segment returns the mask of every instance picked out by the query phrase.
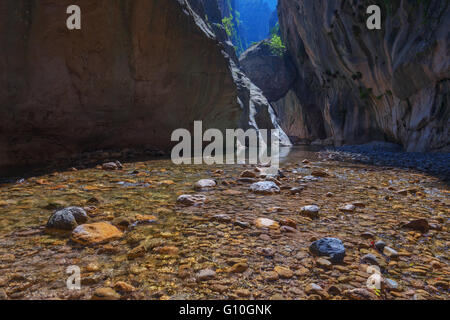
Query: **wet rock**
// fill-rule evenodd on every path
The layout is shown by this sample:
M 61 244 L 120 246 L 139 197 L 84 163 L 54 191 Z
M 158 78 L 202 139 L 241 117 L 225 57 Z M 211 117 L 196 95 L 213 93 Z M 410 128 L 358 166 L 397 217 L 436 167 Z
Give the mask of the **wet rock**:
M 372 233 L 368 232 L 365 232 L 361 234 L 361 237 L 365 239 L 373 239 L 375 237 Z
M 364 208 L 366 207 L 365 203 L 361 202 L 353 202 L 353 205 L 358 208 Z
M 335 263 L 340 262 L 344 259 L 345 255 L 345 248 L 341 240 L 334 238 L 322 238 L 312 243 L 309 248 L 310 252 L 315 255 L 322 256 L 326 256 L 330 257 L 332 262 Z
M 226 189 L 228 190 L 223 191 L 224 194 L 233 196 L 242 195 L 242 192 L 237 190 L 230 189 Z
M 187 267 L 185 268 L 184 266 L 180 266 L 178 271 L 177 276 L 181 279 L 185 279 L 189 277 L 190 276 L 190 272 Z
M 136 290 L 136 288 L 129 284 L 123 281 L 119 281 L 115 283 L 114 288 L 115 290 L 119 292 L 130 293 Z
M 242 178 L 256 178 L 257 176 L 256 172 L 250 170 L 246 170 L 242 172 L 240 176 Z
M 310 182 L 319 181 L 320 179 L 316 177 L 310 175 L 306 176 L 305 176 L 298 181 L 305 182 Z
M 259 239 L 265 242 L 271 242 L 272 240 L 271 236 L 267 234 L 263 233 L 264 234 L 260 234 Z
M 344 206 L 340 208 L 339 207 L 339 211 L 346 213 L 352 213 L 356 210 L 356 206 L 352 204 L 348 204 Z
M 197 280 L 200 281 L 205 281 L 213 279 L 216 277 L 216 272 L 211 269 L 202 269 L 204 270 L 200 270 L 196 275 Z
M 266 272 L 262 273 L 262 276 L 264 280 L 269 281 L 275 281 L 279 279 L 279 276 L 277 272 L 273 271 L 268 271 L 270 272 Z
M 102 169 L 105 170 L 110 171 L 119 170 L 123 169 L 123 168 L 122 164 L 118 161 L 114 161 L 116 162 L 111 162 L 105 163 L 102 165 Z
M 114 226 L 106 222 L 96 222 L 98 223 L 86 224 L 80 225 L 73 230 L 71 237 L 73 241 L 84 245 L 88 245 L 99 244 L 118 239 L 122 237 L 123 233 L 118 229 Z
M 391 248 L 387 246 L 385 246 L 383 250 L 383 254 L 393 259 L 396 258 L 398 258 L 399 254 L 397 251 L 392 248 Z
M 203 195 L 180 195 L 177 199 L 177 203 L 179 203 L 188 206 L 196 206 L 205 203 L 206 199 L 207 198 Z
M 336 286 L 333 285 L 331 286 L 327 289 L 327 291 L 330 295 L 337 296 L 341 294 L 341 290 Z
M 428 232 L 430 229 L 430 227 L 427 220 L 425 219 L 415 219 L 417 220 L 413 220 L 403 225 L 402 224 L 402 228 L 414 230 L 424 233 Z
M 399 287 L 398 283 L 395 281 L 391 279 L 386 278 L 385 277 L 384 282 L 387 288 L 389 288 L 391 290 L 397 290 Z
M 91 299 L 94 300 L 116 300 L 120 299 L 121 296 L 115 291 L 111 288 L 106 287 L 104 288 L 99 288 L 95 290 L 93 295 Z
M 297 225 L 297 222 L 292 219 L 286 218 L 285 218 L 281 220 L 280 223 L 282 226 L 286 226 L 290 227 L 294 229 L 296 229 Z
M 271 181 L 263 181 L 252 184 L 250 187 L 250 190 L 255 193 L 268 195 L 281 192 L 280 191 L 280 189 L 277 185 L 277 184 Z
M 320 208 L 316 205 L 309 205 L 301 208 L 300 211 L 302 215 L 305 215 L 311 218 L 318 218 L 319 216 L 319 212 Z
M 173 246 L 160 246 L 162 247 L 157 247 L 152 250 L 155 252 L 164 255 L 176 256 L 179 252 L 179 250 L 177 247 Z
M 16 259 L 15 255 L 13 254 L 3 254 L 5 255 L 0 255 L 0 263 L 11 263 L 15 261 Z
M 361 259 L 361 262 L 370 265 L 379 265 L 379 262 L 375 255 L 369 253 L 369 254 L 364 255 Z
M 368 300 L 375 299 L 378 297 L 377 296 L 366 289 L 360 288 L 355 288 L 357 289 L 353 289 L 344 291 L 344 296 L 345 296 L 350 299 L 357 300 Z
M 281 266 L 275 266 L 274 270 L 278 275 L 280 278 L 284 279 L 288 279 L 292 278 L 294 274 L 292 270 L 290 268 Z
M 244 183 L 252 183 L 252 184 L 257 182 L 258 180 L 254 178 L 242 177 L 244 178 L 240 178 L 236 180 L 239 182 Z
M 118 217 L 111 221 L 112 224 L 122 229 L 126 229 L 130 226 L 131 222 L 131 221 L 129 218 L 125 217 Z
M 442 226 L 438 224 L 436 224 L 432 223 L 434 224 L 429 224 L 431 230 L 433 230 L 442 231 Z
M 311 283 L 310 285 L 309 283 L 305 289 L 305 291 L 308 295 L 312 295 L 316 294 L 323 298 L 328 298 L 328 294 L 324 291 L 322 287 L 314 283 Z
M 248 268 L 248 264 L 246 263 L 244 263 L 240 262 L 242 263 L 237 263 L 233 265 L 233 266 L 228 269 L 228 272 L 233 273 L 241 273 L 245 272 Z
M 259 218 L 255 220 L 255 224 L 257 228 L 262 228 L 277 229 L 280 227 L 278 222 L 275 221 L 270 219 L 264 218 Z
M 433 269 L 440 269 L 442 268 L 442 264 L 438 261 L 432 261 L 431 266 Z
M 235 224 L 233 225 L 238 226 L 242 228 L 249 228 L 250 226 L 251 225 L 247 222 L 239 221 L 238 220 L 233 223 Z
M 281 207 L 272 207 L 268 209 L 267 212 L 270 213 L 277 213 L 282 212 L 285 210 Z
M 151 223 L 157 221 L 157 217 L 153 215 L 145 215 L 137 214 L 135 218 L 135 223 L 140 224 Z
M 312 171 L 311 176 L 316 177 L 325 177 L 329 176 L 329 174 L 322 170 L 317 170 L 317 169 Z
M 139 245 L 128 252 L 127 257 L 130 261 L 131 260 L 141 257 L 145 256 L 146 252 L 146 249 L 144 245 Z
M 317 265 L 322 268 L 327 269 L 331 268 L 332 264 L 329 260 L 322 258 L 320 258 L 316 260 Z
M 334 196 L 335 195 L 331 192 L 328 192 L 326 195 L 326 197 L 330 198 Z
M 298 231 L 296 229 L 289 226 L 282 226 L 280 229 L 281 232 L 286 233 L 297 233 Z
M 202 191 L 211 190 L 211 189 L 216 187 L 217 184 L 215 180 L 207 179 L 201 179 L 194 184 L 194 189 L 197 191 Z
M 247 289 L 238 289 L 233 292 L 238 296 L 243 298 L 247 298 L 251 296 L 251 292 Z
M 377 241 L 374 245 L 377 250 L 381 252 L 382 252 L 385 247 L 386 247 L 386 243 L 385 242 L 380 240 L 381 241 Z
M 272 248 L 268 247 L 264 248 L 260 248 L 259 251 L 260 254 L 266 257 L 273 257 L 275 252 L 274 251 Z
M 83 208 L 77 207 L 69 207 L 55 212 L 50 218 L 47 223 L 46 227 L 52 229 L 68 230 L 72 230 L 76 228 L 78 224 L 85 223 L 88 219 L 87 213 Z
M 232 219 L 229 215 L 225 214 L 217 214 L 212 217 L 213 220 L 225 223 L 231 222 L 232 220 Z
M 110 255 L 117 254 L 120 250 L 120 249 L 116 247 L 109 244 L 108 244 L 101 247 L 97 250 L 97 254 L 105 254 Z
M 290 194 L 295 195 L 297 195 L 301 193 L 305 188 L 303 187 L 294 187 L 289 190 Z

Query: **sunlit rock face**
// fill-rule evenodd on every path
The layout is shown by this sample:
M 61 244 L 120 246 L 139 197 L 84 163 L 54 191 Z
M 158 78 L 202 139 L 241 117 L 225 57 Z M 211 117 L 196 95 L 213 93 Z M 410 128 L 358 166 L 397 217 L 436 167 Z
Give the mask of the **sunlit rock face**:
M 42 163 L 86 151 L 110 148 L 127 148 L 151 146 L 169 149 L 171 133 L 178 128 L 192 128 L 194 120 L 203 120 L 204 128 L 235 128 L 244 123 L 249 128 L 255 121 L 243 115 L 255 114 L 246 108 L 257 108 L 250 98 L 245 101 L 239 97 L 239 90 L 228 55 L 205 19 L 196 12 L 204 10 L 200 0 L 191 3 L 184 0 L 159 1 L 155 0 L 112 1 L 106 0 L 81 0 L 76 2 L 82 9 L 82 30 L 70 31 L 66 28 L 66 9 L 74 1 L 60 0 L 57 5 L 48 1 L 17 0 L 0 2 L 0 138 L 0 167 Z M 261 102 L 260 106 L 267 114 L 261 124 L 269 123 L 276 127 L 276 120 L 271 118 L 269 105 Z
M 275 101 L 285 96 L 286 94 L 292 86 L 296 78 L 296 73 L 295 66 L 292 62 L 289 56 L 274 52 L 270 45 L 270 41 L 266 40 L 253 45 L 240 56 L 239 61 L 242 68 L 246 75 L 261 89 L 269 101 Z
M 310 136 L 308 129 L 305 124 L 302 113 L 303 108 L 293 88 L 297 77 L 297 74 L 295 66 L 288 55 L 274 52 L 271 48 L 268 40 L 265 40 L 253 45 L 240 56 L 240 64 L 243 70 L 253 83 L 260 88 L 271 104 L 277 114 L 280 125 L 286 134 L 296 139 Z
M 371 1 L 370 4 L 379 4 L 383 12 L 383 30 L 368 30 L 366 25 L 368 1 L 280 0 L 278 9 L 281 29 L 289 51 L 298 71 L 298 79 L 294 90 L 302 106 L 302 118 L 314 114 L 313 118 L 322 122 L 323 130 L 304 130 L 312 135 L 308 139 L 314 140 L 318 131 L 333 139 L 336 145 L 355 143 L 382 139 L 400 143 L 409 151 L 450 151 L 449 121 L 450 109 L 449 99 L 450 81 L 449 53 L 450 5 L 446 0 L 431 0 L 424 3 L 417 1 L 393 1 L 386 7 L 386 1 Z M 306 128 L 311 126 L 311 122 L 304 122 Z

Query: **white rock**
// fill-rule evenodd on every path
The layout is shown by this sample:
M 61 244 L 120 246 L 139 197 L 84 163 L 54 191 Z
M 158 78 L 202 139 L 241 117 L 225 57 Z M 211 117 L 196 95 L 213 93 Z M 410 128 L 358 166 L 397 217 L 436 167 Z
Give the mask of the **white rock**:
M 194 206 L 202 204 L 206 201 L 206 197 L 203 195 L 180 195 L 177 200 L 178 203 L 189 206 Z
M 203 190 L 207 190 L 216 187 L 217 184 L 214 180 L 210 179 L 201 179 L 194 184 L 194 189 L 199 191 Z
M 254 183 L 250 186 L 250 190 L 255 193 L 262 194 L 270 194 L 279 193 L 280 189 L 277 185 L 277 184 L 272 181 L 263 181 L 255 183 Z

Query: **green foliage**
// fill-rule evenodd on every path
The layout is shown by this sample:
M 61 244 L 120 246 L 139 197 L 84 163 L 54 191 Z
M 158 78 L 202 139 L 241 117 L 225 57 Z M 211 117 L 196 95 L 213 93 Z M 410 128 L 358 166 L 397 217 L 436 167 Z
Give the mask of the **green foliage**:
M 275 35 L 280 35 L 280 27 L 278 21 L 275 26 L 270 30 L 270 36 L 273 37 Z
M 238 31 L 240 27 L 241 21 L 240 23 L 239 16 L 240 16 L 239 12 L 235 11 L 235 16 L 231 13 L 230 12 L 230 16 L 222 18 L 222 25 L 223 25 L 228 36 L 233 44 L 238 55 L 243 52 L 243 47 L 241 38 Z M 233 13 L 232 8 L 230 3 L 230 9 Z
M 283 42 L 280 35 L 274 34 L 269 41 L 270 51 L 274 54 L 281 56 L 285 53 L 286 49 L 286 47 Z
M 230 17 L 226 17 L 222 19 L 222 24 L 224 27 L 228 36 L 231 38 L 235 32 L 235 30 L 233 21 L 233 17 L 231 15 Z

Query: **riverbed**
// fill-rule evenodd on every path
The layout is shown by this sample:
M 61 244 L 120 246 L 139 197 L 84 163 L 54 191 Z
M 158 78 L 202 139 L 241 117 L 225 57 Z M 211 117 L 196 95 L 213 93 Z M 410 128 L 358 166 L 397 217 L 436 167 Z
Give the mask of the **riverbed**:
M 282 189 L 277 194 L 256 194 L 249 191 L 250 184 L 267 178 L 260 176 L 262 170 L 250 165 L 174 165 L 167 159 L 123 163 L 123 170 L 105 171 L 100 165 L 93 168 L 62 170 L 0 184 L 0 299 L 92 299 L 103 289 L 103 297 L 128 299 L 449 299 L 449 190 L 444 178 L 437 173 L 374 162 L 370 164 L 332 156 L 324 151 L 295 148 L 281 158 L 281 177 L 271 179 Z M 123 235 L 120 239 L 96 245 L 82 245 L 71 240 L 70 233 L 49 233 L 44 227 L 54 211 L 69 206 L 85 207 L 90 222 L 108 222 L 120 229 Z M 325 237 L 339 238 L 347 250 L 344 260 L 336 264 L 325 257 L 317 257 L 308 250 L 311 243 Z M 368 289 L 368 253 L 373 256 L 382 273 L 383 284 L 380 290 Z M 66 283 L 68 266 L 78 266 L 81 271 L 81 290 L 68 290 Z M 208 199 L 202 205 L 188 206 L 177 203 L 177 197 L 186 194 L 202 194 Z M 193 188 L 194 183 L 201 179 L 214 179 L 218 185 L 207 191 L 196 192 Z M 426 232 L 404 228 L 405 223 L 424 218 L 430 226 Z M 375 247 L 379 240 L 398 254 L 392 258 Z M 317 216 L 306 214 L 300 208 L 313 204 L 320 208 Z M 264 228 L 258 225 L 257 218 L 264 218 L 274 222 L 273 227 Z M 239 179 L 243 171 L 254 172 L 255 178 Z M 140 219 L 144 215 L 153 219 Z

